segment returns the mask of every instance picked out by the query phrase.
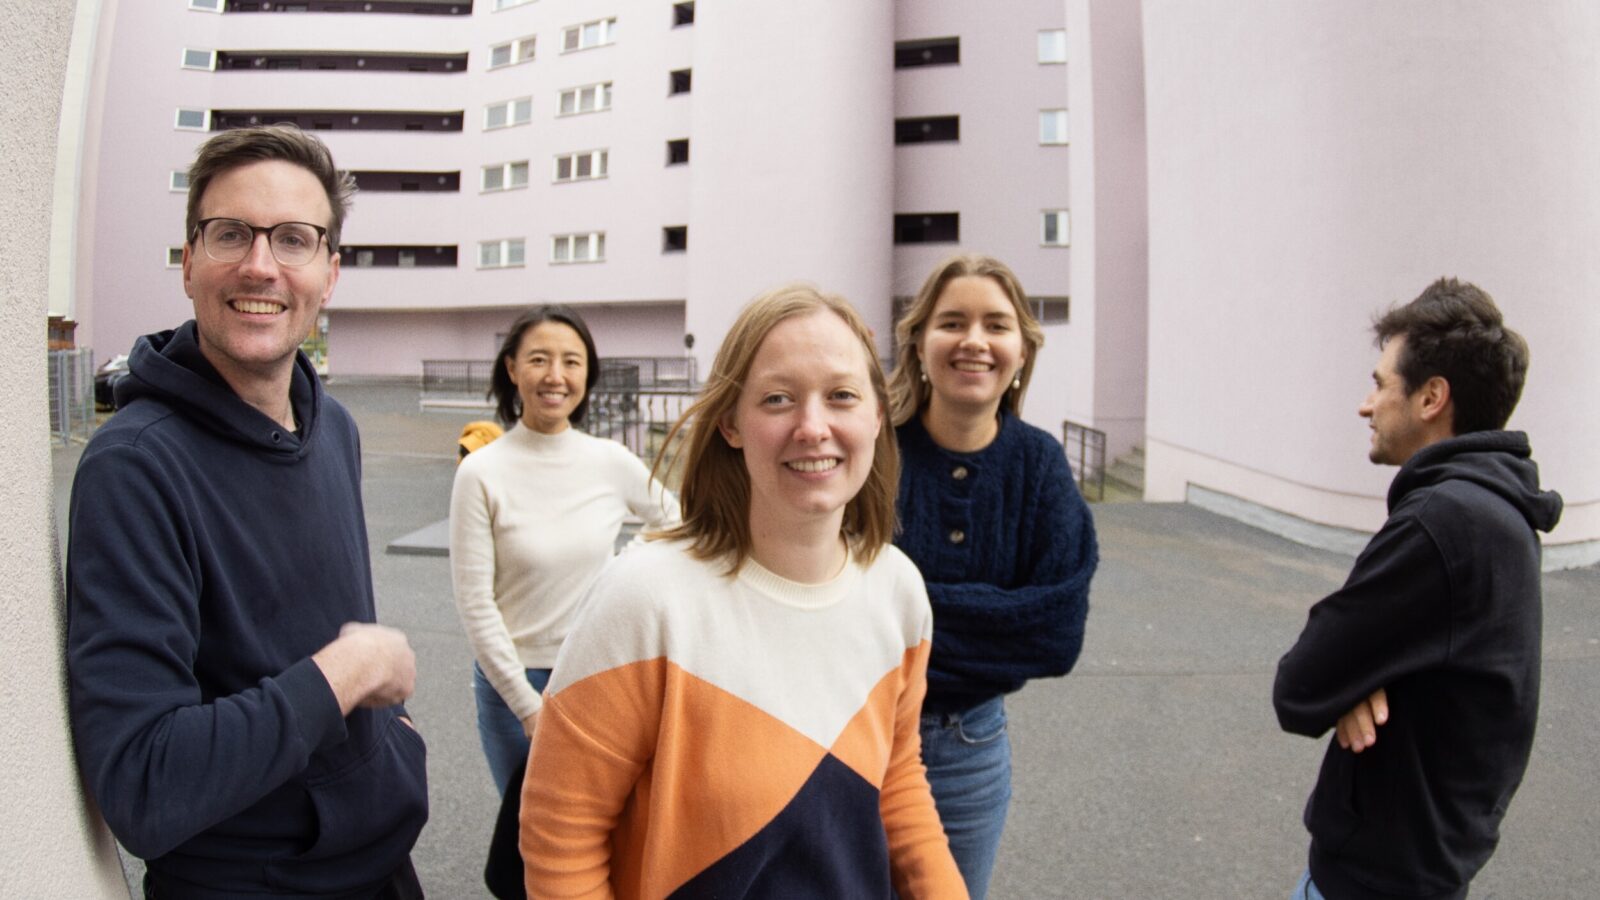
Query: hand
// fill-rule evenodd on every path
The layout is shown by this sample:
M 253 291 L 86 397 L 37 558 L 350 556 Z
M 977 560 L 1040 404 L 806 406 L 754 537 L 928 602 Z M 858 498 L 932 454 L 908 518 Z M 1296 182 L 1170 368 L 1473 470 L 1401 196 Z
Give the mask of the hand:
M 415 682 L 415 657 L 403 631 L 371 623 L 349 622 L 342 627 L 338 638 L 313 655 L 312 659 L 322 671 L 338 701 L 343 714 L 348 715 L 355 707 L 386 707 L 401 703 L 413 694 Z
M 1357 703 L 1355 707 L 1339 719 L 1336 728 L 1336 736 L 1340 746 L 1358 754 L 1376 743 L 1377 727 L 1386 723 L 1389 715 L 1386 693 L 1383 688 L 1379 688 L 1368 698 Z
M 539 713 L 537 711 L 520 720 L 525 734 L 531 741 L 533 737 Z

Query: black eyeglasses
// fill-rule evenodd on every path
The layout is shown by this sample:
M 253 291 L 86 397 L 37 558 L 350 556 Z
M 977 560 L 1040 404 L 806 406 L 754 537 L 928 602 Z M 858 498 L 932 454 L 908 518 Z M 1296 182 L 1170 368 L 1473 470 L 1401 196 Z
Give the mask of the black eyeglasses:
M 244 259 L 253 245 L 257 234 L 267 234 L 269 249 L 279 265 L 294 267 L 310 264 L 327 234 L 327 228 L 304 222 L 282 222 L 269 227 L 255 226 L 233 218 L 210 218 L 199 221 L 190 240 L 198 237 L 207 256 L 216 261 L 224 263 L 234 263 Z

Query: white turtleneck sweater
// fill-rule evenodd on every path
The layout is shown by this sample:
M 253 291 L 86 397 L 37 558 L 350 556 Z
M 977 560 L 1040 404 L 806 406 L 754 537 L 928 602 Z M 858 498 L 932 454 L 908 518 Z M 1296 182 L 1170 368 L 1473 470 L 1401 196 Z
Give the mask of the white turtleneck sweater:
M 519 720 L 541 709 L 541 698 L 526 681 L 525 668 L 551 668 L 587 590 L 611 557 L 622 523 L 630 513 L 643 519 L 647 528 L 669 527 L 679 521 L 678 500 L 650 477 L 646 466 L 623 445 L 570 428 L 550 436 L 517 424 L 496 441 L 464 458 L 457 470 L 451 499 L 450 552 L 455 601 L 477 660 L 487 678 Z

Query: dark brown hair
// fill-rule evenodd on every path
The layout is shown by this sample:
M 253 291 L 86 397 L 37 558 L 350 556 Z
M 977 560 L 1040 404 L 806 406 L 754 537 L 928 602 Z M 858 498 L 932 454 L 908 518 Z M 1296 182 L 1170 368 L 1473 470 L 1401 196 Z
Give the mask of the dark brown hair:
M 1529 359 L 1528 344 L 1519 334 L 1504 325 L 1502 315 L 1490 295 L 1473 284 L 1441 277 L 1415 299 L 1375 318 L 1373 328 L 1379 347 L 1394 337 L 1404 337 L 1403 350 L 1396 366 L 1408 396 L 1434 376 L 1442 377 L 1449 385 L 1453 408 L 1453 434 L 1503 429 L 1518 402 L 1524 385 Z

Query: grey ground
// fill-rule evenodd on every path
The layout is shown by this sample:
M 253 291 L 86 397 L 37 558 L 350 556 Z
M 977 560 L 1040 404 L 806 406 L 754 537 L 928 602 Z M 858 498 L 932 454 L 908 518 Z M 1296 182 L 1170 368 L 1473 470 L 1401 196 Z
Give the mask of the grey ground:
M 1298 817 L 1323 753 L 1323 742 L 1285 735 L 1277 727 L 1269 700 L 1275 659 L 1294 641 L 1310 604 L 1342 582 L 1352 559 L 1290 542 L 1190 506 L 1121 503 L 1095 507 L 1103 558 L 1093 588 L 1088 635 L 1076 672 L 1064 679 L 1033 683 L 1009 702 L 1015 769 L 1014 800 L 990 895 L 995 898 L 1286 898 L 1304 865 L 1306 838 Z M 354 412 L 363 433 L 366 503 L 380 620 L 406 630 L 418 656 L 418 690 L 409 707 L 430 743 L 431 820 L 413 855 L 430 898 L 485 898 L 480 873 L 497 803 L 477 741 L 470 687 L 470 651 L 451 602 L 448 562 L 443 557 L 386 554 L 386 545 L 446 516 L 456 435 L 471 413 L 418 412 L 414 388 L 333 384 L 330 390 Z M 1545 663 L 1539 732 L 1529 772 L 1505 822 L 1500 849 L 1473 885 L 1474 900 L 1552 900 L 1600 896 L 1600 714 L 1600 570 L 1591 568 L 1545 575 Z M 79 447 L 55 452 L 58 507 L 63 510 Z

